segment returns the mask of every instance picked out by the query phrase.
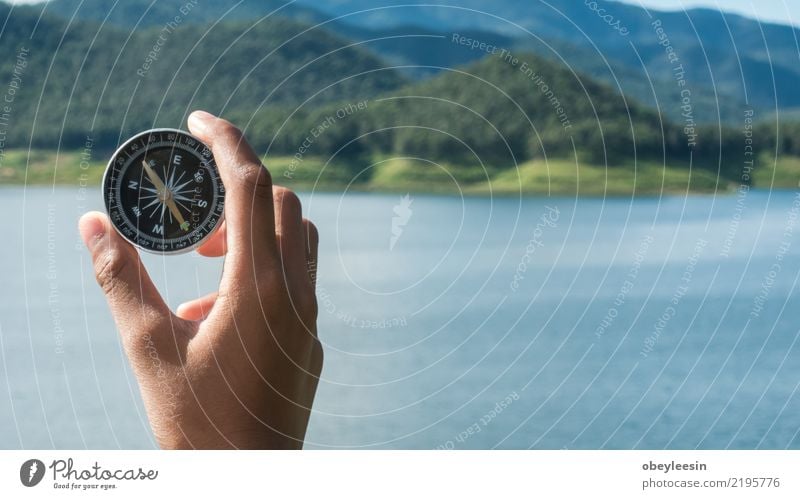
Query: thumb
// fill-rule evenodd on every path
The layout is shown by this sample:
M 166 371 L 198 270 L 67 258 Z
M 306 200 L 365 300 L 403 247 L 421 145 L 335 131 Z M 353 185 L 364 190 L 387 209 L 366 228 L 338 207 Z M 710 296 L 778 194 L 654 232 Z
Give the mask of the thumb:
M 96 278 L 105 295 L 129 356 L 137 355 L 153 348 L 154 344 L 163 342 L 167 333 L 174 330 L 180 319 L 174 317 L 147 273 L 136 250 L 113 229 L 107 216 L 97 212 L 90 212 L 81 217 L 79 224 L 80 234 L 91 254 Z

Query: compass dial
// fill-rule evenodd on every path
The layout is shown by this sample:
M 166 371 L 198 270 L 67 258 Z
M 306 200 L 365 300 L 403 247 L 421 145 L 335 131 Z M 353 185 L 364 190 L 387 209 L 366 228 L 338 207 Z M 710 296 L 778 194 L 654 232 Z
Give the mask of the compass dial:
M 152 252 L 175 254 L 189 251 L 197 247 L 217 229 L 223 216 L 224 204 L 224 190 L 211 150 L 198 139 L 185 132 L 171 129 L 155 129 L 138 134 L 122 145 L 113 155 L 106 170 L 103 182 L 105 205 L 113 225 L 122 236 L 141 249 Z

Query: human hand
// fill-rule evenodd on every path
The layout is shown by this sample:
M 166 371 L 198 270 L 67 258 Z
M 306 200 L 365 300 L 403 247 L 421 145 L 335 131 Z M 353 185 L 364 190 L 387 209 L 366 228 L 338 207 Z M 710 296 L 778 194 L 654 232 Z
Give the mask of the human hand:
M 189 131 L 211 147 L 226 189 L 225 220 L 215 235 L 197 251 L 206 256 L 225 256 L 224 268 L 218 292 L 181 305 L 173 315 L 146 272 L 137 251 L 114 230 L 105 214 L 90 212 L 80 219 L 79 231 L 92 255 L 97 280 L 106 296 L 126 352 L 138 380 L 150 423 L 157 441 L 162 448 L 301 448 L 322 365 L 322 347 L 317 338 L 315 286 L 318 234 L 312 223 L 302 218 L 300 201 L 290 190 L 273 186 L 268 172 L 236 126 L 202 111 L 189 116 Z

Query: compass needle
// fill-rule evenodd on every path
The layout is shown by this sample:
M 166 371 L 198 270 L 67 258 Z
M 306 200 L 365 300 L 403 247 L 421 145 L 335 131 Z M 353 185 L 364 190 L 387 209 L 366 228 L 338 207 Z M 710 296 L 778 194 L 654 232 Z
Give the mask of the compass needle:
M 163 223 L 166 209 L 168 208 L 170 212 L 170 221 L 174 217 L 179 223 L 181 230 L 188 231 L 189 225 L 184 218 L 177 206 L 173 198 L 173 193 L 168 186 L 174 180 L 174 168 L 169 176 L 167 185 L 166 186 L 152 167 L 146 160 L 142 160 L 142 163 L 148 176 L 156 187 L 162 206 L 160 219 Z

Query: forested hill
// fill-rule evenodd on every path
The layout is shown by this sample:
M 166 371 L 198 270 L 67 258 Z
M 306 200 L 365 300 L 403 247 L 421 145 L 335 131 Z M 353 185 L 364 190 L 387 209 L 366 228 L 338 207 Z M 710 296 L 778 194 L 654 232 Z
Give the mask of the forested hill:
M 252 113 L 260 107 L 309 101 L 307 105 L 317 106 L 327 102 L 359 97 L 366 98 L 397 88 L 405 83 L 405 79 L 369 52 L 344 39 L 320 29 L 308 30 L 308 25 L 283 18 L 270 18 L 254 24 L 222 23 L 210 30 L 200 24 L 182 23 L 132 31 L 122 27 L 83 21 L 68 21 L 46 14 L 40 20 L 40 8 L 13 8 L 0 3 L 0 17 L 7 19 L 0 41 L 3 54 L 16 54 L 26 51 L 26 61 L 11 112 L 14 125 L 7 130 L 5 147 L 66 148 L 82 147 L 90 134 L 98 146 L 113 146 L 122 137 L 139 130 L 156 126 L 181 126 L 190 110 L 200 108 L 223 114 L 244 110 Z M 7 57 L 2 60 L 1 74 L 12 75 L 17 57 Z
M 292 153 L 318 125 L 324 125 L 324 132 L 315 137 L 307 154 L 397 154 L 474 164 L 481 160 L 507 166 L 538 156 L 573 156 L 575 149 L 593 163 L 627 163 L 636 157 L 663 158 L 665 141 L 671 155 L 688 154 L 687 140 L 675 126 L 661 121 L 657 113 L 630 101 L 609 87 L 536 55 L 525 53 L 516 56 L 516 61 L 491 56 L 475 64 L 446 71 L 438 76 L 369 101 L 364 109 L 325 127 L 326 121 L 338 111 L 335 105 L 316 110 L 301 110 L 289 116 L 273 112 L 258 112 L 251 126 L 251 134 L 260 146 L 281 154 Z

